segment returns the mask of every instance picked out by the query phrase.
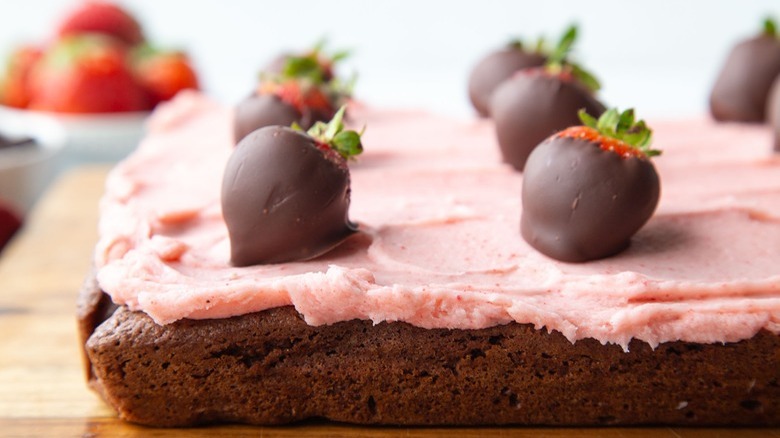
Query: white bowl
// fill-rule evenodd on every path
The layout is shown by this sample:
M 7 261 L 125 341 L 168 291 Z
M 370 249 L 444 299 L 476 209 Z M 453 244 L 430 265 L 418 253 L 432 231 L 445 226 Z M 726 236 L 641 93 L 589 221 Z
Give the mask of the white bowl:
M 144 127 L 148 112 L 111 113 L 103 114 L 69 114 L 24 110 L 0 106 L 0 129 L 4 132 L 37 138 L 48 136 L 54 131 L 61 133 L 65 141 L 64 159 L 67 165 L 89 162 L 117 162 L 134 150 L 144 133 Z
M 20 217 L 24 217 L 39 197 L 56 176 L 61 166 L 64 147 L 64 141 L 57 131 L 53 130 L 33 139 L 35 145 L 27 144 L 7 147 L 0 149 L 0 202 L 9 205 Z

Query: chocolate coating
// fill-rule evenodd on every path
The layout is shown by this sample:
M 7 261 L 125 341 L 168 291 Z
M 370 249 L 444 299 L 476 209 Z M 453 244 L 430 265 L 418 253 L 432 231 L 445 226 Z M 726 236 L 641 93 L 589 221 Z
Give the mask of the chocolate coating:
M 772 128 L 774 140 L 774 151 L 780 153 L 780 76 L 778 76 L 771 88 L 766 110 L 767 122 L 770 126 Z
M 305 108 L 301 111 L 281 100 L 276 96 L 268 94 L 252 94 L 237 105 L 235 114 L 234 135 L 236 143 L 253 131 L 262 127 L 276 125 L 289 127 L 294 121 L 306 131 L 317 121 L 327 122 L 332 119 L 336 111 Z
M 628 247 L 631 237 L 645 224 L 656 208 L 660 193 L 660 182 L 655 168 L 650 160 L 635 157 L 623 158 L 612 152 L 605 151 L 590 141 L 579 139 L 551 137 L 536 148 L 529 157 L 523 174 L 521 228 L 522 237 L 538 251 L 552 258 L 567 262 L 583 262 L 613 255 Z
M 597 118 L 605 111 L 605 106 L 595 98 L 592 93 L 577 82 L 564 80 L 546 73 L 540 68 L 519 73 L 501 84 L 496 90 L 491 100 L 491 114 L 495 123 L 497 138 L 504 160 L 518 170 L 522 171 L 530 152 L 545 139 L 554 133 L 571 126 L 581 125 L 577 112 L 583 108 L 591 115 Z
M 770 88 L 775 79 L 780 73 L 780 39 L 765 35 L 761 35 L 740 43 L 731 50 L 717 78 L 710 95 L 710 110 L 713 117 L 719 121 L 756 122 L 761 123 L 765 121 L 765 111 Z
M 479 61 L 471 71 L 468 81 L 468 92 L 471 103 L 480 117 L 488 117 L 490 99 L 494 91 L 500 83 L 512 76 L 516 72 L 526 68 L 542 66 L 547 58 L 538 53 L 529 52 L 511 46 L 504 49 L 491 53 Z
M 303 116 L 296 108 L 284 102 L 274 95 L 260 95 L 253 93 L 238 104 L 235 110 L 234 135 L 234 141 L 237 143 L 247 135 L 257 129 L 262 127 L 275 125 L 284 126 L 289 126 L 294 122 L 300 122 Z M 308 129 L 307 125 L 304 129 Z
M 317 147 L 313 139 L 305 134 L 282 126 L 271 126 L 256 130 L 239 142 L 228 161 L 224 173 L 222 189 L 222 213 L 228 229 L 231 245 L 231 262 L 237 266 L 305 260 L 317 257 L 332 249 L 357 230 L 355 225 L 348 220 L 348 210 L 350 199 L 350 180 L 348 168 L 340 156 L 332 160 L 326 157 Z

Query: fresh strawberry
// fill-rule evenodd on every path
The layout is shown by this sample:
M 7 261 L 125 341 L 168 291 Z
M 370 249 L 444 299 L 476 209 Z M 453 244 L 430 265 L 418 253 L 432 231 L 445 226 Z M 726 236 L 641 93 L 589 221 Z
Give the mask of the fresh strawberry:
M 350 199 L 350 178 L 346 160 L 362 151 L 360 133 L 343 130 L 344 106 L 328 125 L 319 121 L 306 133 L 291 127 L 269 126 L 256 130 L 239 142 L 225 167 L 222 189 L 222 213 L 229 232 L 232 263 L 237 266 L 311 259 L 319 256 L 335 247 L 356 231 L 356 225 L 348 220 L 348 210 Z
M 172 99 L 180 91 L 187 89 L 199 89 L 199 82 L 198 77 L 187 56 L 181 52 L 164 52 L 146 49 L 142 55 L 138 55 L 135 70 L 138 80 L 149 96 L 150 104 L 155 107 L 158 103 Z
M 9 57 L 7 62 L 5 74 L 0 87 L 0 102 L 5 105 L 18 108 L 26 108 L 29 104 L 30 100 L 29 79 L 31 70 L 42 56 L 42 48 L 30 45 L 25 45 L 16 49 Z
M 573 44 L 577 31 L 576 25 L 568 27 L 555 48 L 549 49 L 543 37 L 539 38 L 534 46 L 529 49 L 527 44 L 518 39 L 513 40 L 504 48 L 489 54 L 478 62 L 471 72 L 468 81 L 468 95 L 473 106 L 480 117 L 488 117 L 490 100 L 493 93 L 498 86 L 517 72 L 524 69 L 543 66 L 552 54 L 562 51 L 562 56 L 561 60 L 565 60 Z
M 19 217 L 0 201 L 0 250 L 8 243 L 15 233 L 21 226 L 22 222 Z
M 70 113 L 95 113 L 137 111 L 149 109 L 146 98 L 128 65 L 126 52 L 123 47 L 112 39 L 95 34 L 66 37 L 57 42 L 36 66 L 32 73 L 30 85 L 31 95 L 30 109 Z
M 140 44 L 145 40 L 140 24 L 129 12 L 114 4 L 99 0 L 89 0 L 83 2 L 63 19 L 58 28 L 57 33 L 59 37 L 63 37 L 85 33 L 99 33 L 112 36 L 130 46 Z
M 650 157 L 658 155 L 659 151 L 650 148 L 651 131 L 643 121 L 635 121 L 633 110 L 627 110 L 621 113 L 612 108 L 596 120 L 583 111 L 579 111 L 584 126 L 570 127 L 553 135 L 532 151 L 524 168 L 522 194 L 521 235 L 531 246 L 549 257 L 566 262 L 583 262 L 613 255 L 628 247 L 631 238 L 648 220 L 656 208 L 660 192 L 659 178 Z
M 580 124 L 576 113 L 583 108 L 589 113 L 599 115 L 604 111 L 604 106 L 593 96 L 599 87 L 598 81 L 589 73 L 566 59 L 572 45 L 576 38 L 576 28 L 571 28 L 563 38 L 557 49 L 549 55 L 547 64 L 541 68 L 530 68 L 519 71 L 515 75 L 501 83 L 491 96 L 490 113 L 495 123 L 498 143 L 502 151 L 503 159 L 517 170 L 522 170 L 529 154 L 539 143 L 553 133 L 570 126 Z
M 728 55 L 711 91 L 710 98 L 710 110 L 713 117 L 720 121 L 755 122 L 764 123 L 766 115 L 767 98 L 773 82 L 780 74 L 780 36 L 777 31 L 775 22 L 771 19 L 765 19 L 763 31 L 759 35 L 737 44 Z

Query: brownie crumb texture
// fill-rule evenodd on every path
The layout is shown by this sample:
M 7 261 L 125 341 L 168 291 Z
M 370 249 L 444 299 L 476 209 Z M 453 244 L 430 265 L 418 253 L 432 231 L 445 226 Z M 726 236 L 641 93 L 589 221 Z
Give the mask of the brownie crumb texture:
M 219 320 L 184 320 L 161 327 L 144 313 L 106 306 L 105 296 L 88 280 L 80 303 L 91 303 L 95 312 L 78 311 L 85 340 L 89 383 L 128 421 L 151 426 L 184 426 L 219 423 L 281 424 L 316 418 L 359 424 L 410 425 L 656 425 L 780 425 L 780 336 L 764 331 L 749 340 L 726 344 L 666 343 L 653 350 L 641 341 L 632 341 L 629 353 L 614 345 L 603 345 L 591 338 L 572 344 L 559 333 L 536 330 L 531 325 L 514 323 L 480 330 L 423 329 L 399 322 L 376 324 L 356 320 L 318 327 L 309 326 L 291 306 Z

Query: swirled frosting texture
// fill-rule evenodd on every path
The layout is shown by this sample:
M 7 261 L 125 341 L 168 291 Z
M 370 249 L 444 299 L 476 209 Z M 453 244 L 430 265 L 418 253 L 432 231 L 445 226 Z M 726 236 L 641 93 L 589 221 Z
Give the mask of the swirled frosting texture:
M 369 126 L 364 136 L 366 151 L 352 166 L 352 201 L 350 216 L 362 230 L 335 250 L 313 261 L 236 268 L 229 265 L 230 244 L 220 209 L 220 186 L 224 164 L 232 151 L 232 111 L 195 93 L 186 93 L 153 114 L 148 135 L 136 152 L 111 171 L 101 206 L 100 237 L 95 256 L 100 286 L 118 303 L 145 312 L 162 325 L 184 318 L 221 318 L 293 304 L 310 325 L 319 325 L 354 319 L 404 321 L 423 328 L 481 328 L 516 321 L 563 333 L 571 342 L 588 337 L 626 347 L 633 337 L 655 345 L 665 341 L 726 342 L 749 338 L 762 328 L 780 334 L 780 159 L 771 155 L 771 134 L 764 127 L 718 124 L 705 119 L 655 123 L 655 146 L 665 151 L 656 161 L 662 183 L 662 197 L 656 214 L 635 236 L 629 249 L 615 257 L 582 264 L 564 264 L 544 257 L 528 246 L 519 234 L 521 175 L 502 163 L 489 120 L 460 121 L 417 112 L 377 110 L 356 106 L 349 111 L 355 124 Z

